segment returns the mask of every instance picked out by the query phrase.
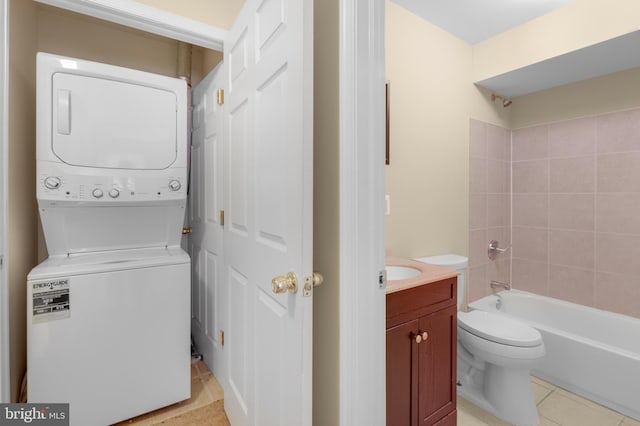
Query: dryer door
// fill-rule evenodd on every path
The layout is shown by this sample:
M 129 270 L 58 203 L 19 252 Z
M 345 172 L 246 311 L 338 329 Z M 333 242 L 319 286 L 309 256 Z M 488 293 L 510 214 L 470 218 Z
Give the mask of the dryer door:
M 58 72 L 53 75 L 52 96 L 52 150 L 59 159 L 65 163 L 76 166 L 121 169 L 166 169 L 176 160 L 177 146 L 177 98 L 174 92 L 126 82 Z

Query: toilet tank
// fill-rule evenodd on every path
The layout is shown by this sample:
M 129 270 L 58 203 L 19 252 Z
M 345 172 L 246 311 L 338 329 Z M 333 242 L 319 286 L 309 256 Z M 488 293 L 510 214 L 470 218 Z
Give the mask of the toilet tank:
M 444 267 L 458 271 L 460 274 L 458 277 L 458 288 L 457 305 L 459 311 L 462 306 L 466 289 L 465 286 L 466 271 L 468 264 L 468 259 L 467 257 L 455 254 L 445 254 L 433 256 L 421 257 L 413 259 L 425 263 Z

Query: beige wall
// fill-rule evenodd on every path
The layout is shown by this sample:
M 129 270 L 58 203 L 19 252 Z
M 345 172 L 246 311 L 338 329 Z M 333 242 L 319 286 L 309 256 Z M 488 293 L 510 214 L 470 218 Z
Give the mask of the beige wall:
M 473 76 L 475 82 L 591 45 L 637 30 L 640 24 L 640 3 L 636 0 L 577 0 L 564 7 L 478 44 L 474 45 L 474 53 Z
M 37 19 L 37 11 L 32 1 L 10 0 L 10 66 L 9 113 L 8 204 L 7 256 L 9 281 L 11 396 L 12 401 L 17 400 L 20 385 L 26 366 L 26 276 L 37 261 L 37 223 L 35 195 L 35 53 L 37 42 L 36 33 L 33 29 Z
M 176 41 L 81 15 L 50 7 L 44 6 L 39 8 L 37 33 L 38 39 L 38 50 L 46 52 L 117 65 L 170 76 L 176 76 L 177 52 L 177 45 Z
M 214 26 L 226 29 L 230 28 L 241 9 L 244 4 L 244 0 L 182 0 L 178 1 L 174 0 L 135 0 L 141 3 L 157 8 Z
M 38 5 L 38 51 L 71 56 L 94 61 L 108 63 L 174 77 L 177 75 L 177 57 L 178 41 L 171 39 L 53 7 Z M 193 45 L 192 52 L 192 86 L 194 86 L 222 60 L 222 53 Z M 229 13 L 233 11 L 230 7 L 224 13 Z
M 323 284 L 314 290 L 313 387 L 313 424 L 319 426 L 329 426 L 339 424 L 339 229 L 339 153 L 338 64 L 338 0 L 314 1 L 315 8 L 314 23 L 315 39 L 314 44 L 314 269 L 322 272 L 325 280 Z
M 504 109 L 499 102 L 491 103 L 489 92 L 472 84 L 477 79 L 509 70 L 635 30 L 640 19 L 640 3 L 630 0 L 618 0 L 605 4 L 597 0 L 578 0 L 565 7 L 472 47 L 387 0 L 386 70 L 391 86 L 391 165 L 386 167 L 386 192 L 390 195 L 391 213 L 387 218 L 387 249 L 397 255 L 410 257 L 448 252 L 467 254 L 468 202 L 469 118 L 511 129 L 577 117 L 633 108 L 640 103 L 640 69 L 629 70 L 598 78 L 515 98 L 512 106 Z M 618 19 L 603 19 L 620 15 Z
M 471 46 L 387 0 L 386 27 L 386 73 L 391 86 L 390 93 L 390 165 L 386 167 L 386 193 L 390 195 L 391 214 L 387 216 L 387 249 L 397 255 L 409 257 L 447 253 L 467 254 L 469 117 L 504 126 L 508 120 L 510 111 L 490 102 L 488 94 L 473 85 L 471 75 L 473 55 Z
M 519 97 L 514 99 L 512 107 L 513 111 L 512 119 L 510 123 L 511 128 L 520 128 L 542 123 L 546 123 L 634 108 L 640 106 L 640 67 L 620 72 Z

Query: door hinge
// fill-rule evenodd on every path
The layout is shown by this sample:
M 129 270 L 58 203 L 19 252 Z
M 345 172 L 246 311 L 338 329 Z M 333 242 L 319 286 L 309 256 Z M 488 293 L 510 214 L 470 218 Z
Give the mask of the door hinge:
M 219 333 L 219 337 L 220 345 L 223 346 L 224 346 L 224 340 L 225 334 L 224 330 L 220 330 Z
M 219 221 L 221 226 L 224 226 L 225 220 L 225 212 L 224 210 L 220 210 L 219 215 Z
M 218 105 L 223 105 L 224 103 L 224 90 L 222 89 L 218 89 L 217 92 L 217 101 Z
M 4 260 L 4 255 L 0 255 L 0 268 L 3 268 L 4 266 L 5 261 Z

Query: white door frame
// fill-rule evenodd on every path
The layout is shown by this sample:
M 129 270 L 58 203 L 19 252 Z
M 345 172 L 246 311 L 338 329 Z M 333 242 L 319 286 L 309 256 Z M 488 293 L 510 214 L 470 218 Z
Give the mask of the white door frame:
M 340 316 L 339 322 L 340 338 L 340 425 L 386 425 L 385 320 L 385 282 L 379 283 L 379 274 L 384 271 L 385 262 L 384 199 L 384 141 L 385 105 L 384 24 L 385 0 L 340 0 L 339 75 L 340 146 L 339 150 L 340 234 L 340 292 L 339 296 Z
M 9 103 L 9 0 L 0 0 L 0 22 L 1 27 L 0 40 L 0 55 L 1 59 L 0 70 L 1 97 L 0 102 L 0 225 L 0 343 L 0 402 L 5 403 L 10 402 L 10 339 L 9 316 L 9 297 L 6 248 L 8 243 L 6 233 L 8 229 L 7 222 L 8 172 L 8 134 L 9 121 L 8 117 Z
M 339 98 L 340 118 L 340 379 L 340 425 L 345 426 L 356 424 L 383 425 L 385 421 L 385 378 L 384 289 L 378 286 L 378 273 L 384 270 L 384 167 L 383 163 L 384 113 L 384 0 L 340 0 L 340 94 Z M 225 30 L 166 12 L 129 0 L 36 0 L 43 3 L 220 51 L 227 34 Z M 8 31 L 7 0 L 2 0 L 4 37 L 3 44 L 3 108 L 0 120 L 2 135 L 2 188 L 5 192 L 0 208 L 6 212 L 6 154 L 8 146 L 7 124 L 8 86 Z M 8 371 L 8 342 L 1 347 L 2 371 Z M 6 314 L 8 295 L 4 286 L 0 294 L 2 315 Z M 3 376 L 1 389 L 8 393 L 8 377 Z M 1 329 L 4 340 L 9 335 Z M 6 276 L 6 267 L 1 273 Z
M 222 52 L 223 44 L 228 31 L 168 12 L 130 0 L 35 0 L 35 1 L 126 26 L 218 51 Z

